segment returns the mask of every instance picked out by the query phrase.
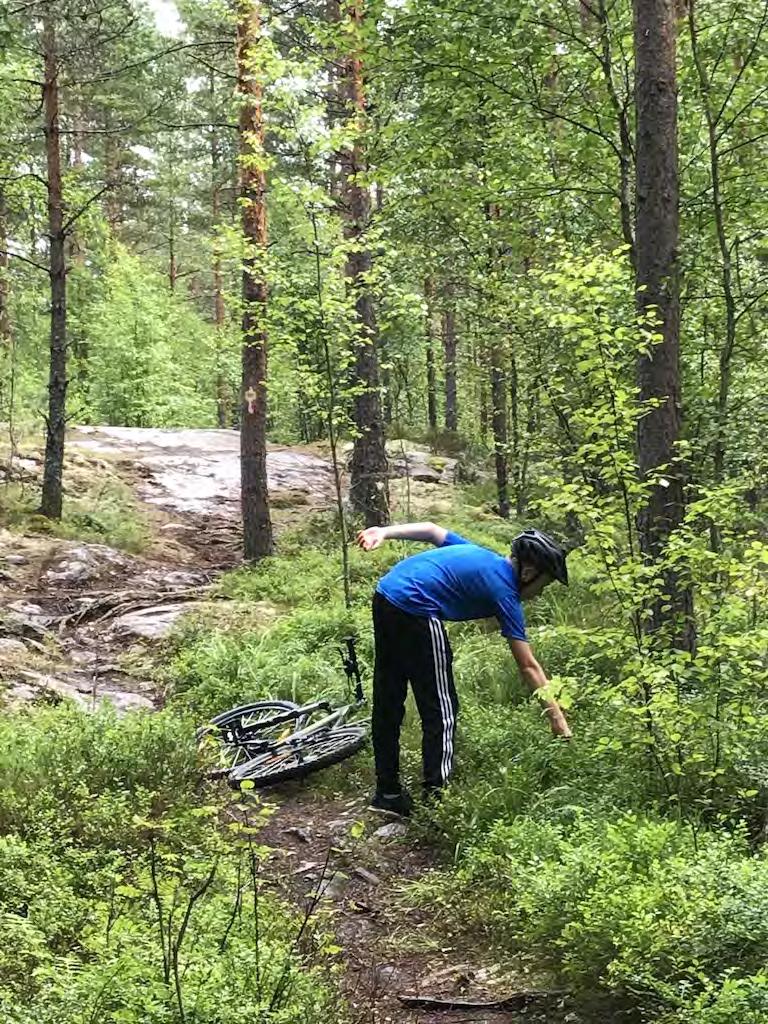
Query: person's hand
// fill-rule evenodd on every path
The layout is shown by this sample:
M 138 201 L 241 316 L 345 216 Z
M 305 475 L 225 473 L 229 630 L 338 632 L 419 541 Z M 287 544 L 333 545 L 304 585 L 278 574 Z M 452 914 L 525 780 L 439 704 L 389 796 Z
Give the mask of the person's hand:
M 553 735 L 566 741 L 572 739 L 572 732 L 562 712 L 558 709 L 549 711 L 550 725 Z
M 373 526 L 359 532 L 356 539 L 358 545 L 365 551 L 371 551 L 379 547 L 386 537 L 385 531 L 383 527 Z

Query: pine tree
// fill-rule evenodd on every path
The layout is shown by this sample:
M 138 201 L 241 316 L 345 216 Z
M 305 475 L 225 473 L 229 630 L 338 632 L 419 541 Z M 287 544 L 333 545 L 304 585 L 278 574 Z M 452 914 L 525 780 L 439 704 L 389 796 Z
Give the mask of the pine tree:
M 273 553 L 273 539 L 269 505 L 266 458 L 267 350 L 267 287 L 265 261 L 267 246 L 266 172 L 264 166 L 263 88 L 260 77 L 260 46 L 263 42 L 260 4 L 255 0 L 239 0 L 237 30 L 237 88 L 241 99 L 240 120 L 240 199 L 242 206 L 242 229 L 247 247 L 242 276 L 243 317 L 242 322 L 241 464 L 241 497 L 245 559 L 253 560 Z
M 364 519 L 366 526 L 385 524 L 389 517 L 386 450 L 381 403 L 376 316 L 369 278 L 372 266 L 372 253 L 366 237 L 371 217 L 371 196 L 361 177 L 367 169 L 362 134 L 366 103 L 362 49 L 362 33 L 364 26 L 364 0 L 353 0 L 346 7 L 342 23 L 349 29 L 345 36 L 349 49 L 342 57 L 341 84 L 353 130 L 353 141 L 341 153 L 340 205 L 344 215 L 344 233 L 349 245 L 346 272 L 349 289 L 354 299 L 356 322 L 354 330 L 354 372 L 357 389 L 354 401 L 355 438 L 351 461 L 350 499 L 354 508 Z
M 649 560 L 661 559 L 671 533 L 681 523 L 684 512 L 684 480 L 676 446 L 681 436 L 682 406 L 679 361 L 680 308 L 679 301 L 679 209 L 676 53 L 676 13 L 674 0 L 635 0 L 636 128 L 637 179 L 636 190 L 636 278 L 638 311 L 643 322 L 653 324 L 661 338 L 638 358 L 639 399 L 651 406 L 638 422 L 637 451 L 640 473 L 651 483 L 647 502 L 639 517 L 639 533 L 642 550 Z M 670 568 L 664 572 L 664 593 L 654 602 L 649 623 L 651 631 L 671 626 L 678 644 L 689 651 L 694 645 L 691 592 Z

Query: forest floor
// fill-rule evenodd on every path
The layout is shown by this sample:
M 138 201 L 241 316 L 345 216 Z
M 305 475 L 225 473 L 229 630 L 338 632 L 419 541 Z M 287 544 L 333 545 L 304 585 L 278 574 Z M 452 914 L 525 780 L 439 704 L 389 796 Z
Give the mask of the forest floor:
M 121 710 L 162 706 L 163 694 L 141 676 L 154 644 L 190 608 L 216 614 L 216 603 L 205 591 L 221 571 L 237 564 L 239 547 L 238 438 L 234 432 L 86 428 L 72 431 L 68 456 L 87 473 L 116 473 L 129 482 L 151 528 L 143 554 L 133 555 L 106 545 L 0 530 L 0 673 L 7 701 L 74 699 L 87 708 L 109 699 Z M 270 849 L 271 880 L 300 911 L 312 904 L 314 917 L 334 935 L 339 980 L 356 1023 L 497 1024 L 520 1021 L 577 1024 L 610 1020 L 609 1014 L 588 1012 L 557 995 L 532 1001 L 515 1009 L 484 1008 L 478 1004 L 549 985 L 528 975 L 523 964 L 504 964 L 475 937 L 439 924 L 434 913 L 408 903 L 403 887 L 437 864 L 433 846 L 420 840 L 419 829 L 383 820 L 366 810 L 368 793 L 349 798 L 298 785 L 284 787 L 271 797 L 276 807 L 260 838 Z M 275 446 L 267 458 L 277 531 L 308 513 L 331 505 L 333 492 L 330 465 L 318 451 Z M 454 1009 L 403 1006 L 403 994 L 466 1003 Z M 433 503 L 442 481 L 431 478 L 429 465 L 423 470 Z M 22 460 L 32 477 L 40 469 L 35 455 Z
M 32 531 L 0 530 L 0 608 L 4 625 L 0 637 L 0 675 L 6 683 L 5 700 L 58 699 L 67 695 L 87 707 L 107 698 L 120 709 L 159 706 L 164 696 L 135 673 L 148 642 L 163 638 L 185 612 L 216 614 L 206 590 L 220 572 L 235 565 L 239 558 L 239 435 L 223 430 L 163 430 L 132 428 L 78 428 L 70 434 L 64 488 L 82 486 L 85 479 L 118 477 L 128 482 L 138 503 L 147 538 L 141 554 L 51 535 L 37 517 Z M 268 456 L 269 478 L 278 530 L 310 511 L 330 505 L 333 479 L 326 459 L 307 450 L 274 446 Z M 15 476 L 28 486 L 36 484 L 42 471 L 41 453 L 29 450 L 16 460 Z

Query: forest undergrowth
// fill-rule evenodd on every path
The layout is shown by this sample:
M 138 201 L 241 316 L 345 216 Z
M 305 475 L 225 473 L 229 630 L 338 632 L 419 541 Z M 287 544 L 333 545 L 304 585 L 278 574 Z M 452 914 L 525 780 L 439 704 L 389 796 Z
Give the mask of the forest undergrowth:
M 502 640 L 480 624 L 450 626 L 462 706 L 458 772 L 430 828 L 414 827 L 433 846 L 437 869 L 400 894 L 456 927 L 561 974 L 567 988 L 608 991 L 650 1023 L 763 1024 L 768 1018 L 768 769 L 768 480 L 766 155 L 767 5 L 721 0 L 529 0 L 460 4 L 443 0 L 262 2 L 22 0 L 0 14 L 0 416 L 11 442 L 45 422 L 45 453 L 8 468 L 0 516 L 2 530 L 90 540 L 166 559 L 175 539 L 111 472 L 90 480 L 71 461 L 68 424 L 239 429 L 242 439 L 242 539 L 217 499 L 211 516 L 182 523 L 213 572 L 232 564 L 237 539 L 247 562 L 280 552 L 219 582 L 229 611 L 188 622 L 157 660 L 168 707 L 153 717 L 34 708 L 0 718 L 0 1017 L 12 1024 L 209 1024 L 339 1017 L 320 931 L 304 928 L 261 885 L 264 856 L 244 815 L 204 788 L 192 741 L 195 723 L 248 696 L 341 694 L 337 641 L 353 627 L 370 672 L 369 599 L 377 577 L 406 547 L 350 558 L 352 609 L 344 606 L 336 527 L 282 496 L 302 530 L 287 536 L 267 467 L 267 443 L 319 445 L 346 460 L 349 514 L 372 525 L 394 513 L 391 441 L 422 436 L 471 486 L 425 514 L 505 551 L 517 517 L 574 547 L 570 590 L 552 590 L 530 611 L 531 640 L 576 736 L 568 747 L 551 741 L 538 705 L 524 697 Z M 371 785 L 369 761 L 362 756 L 327 776 L 356 792 Z M 416 776 L 418 732 L 412 713 L 406 730 L 406 768 Z M 36 598 L 5 562 L 2 584 Z
M 749 578 L 750 560 L 722 555 L 717 605 L 700 585 L 701 642 L 697 656 L 681 665 L 633 649 L 632 633 L 602 582 L 604 568 L 589 544 L 570 555 L 572 586 L 550 590 L 527 610 L 531 640 L 575 729 L 569 745 L 552 740 L 538 706 L 526 696 L 494 623 L 449 624 L 461 705 L 457 773 L 438 810 L 415 820 L 410 839 L 431 846 L 435 868 L 398 891 L 403 907 L 425 907 L 443 935 L 470 935 L 485 949 L 518 959 L 577 993 L 608 993 L 639 1020 L 667 1024 L 758 1024 L 768 1010 L 768 863 L 763 853 L 766 816 L 764 699 L 760 688 L 762 621 Z M 87 715 L 64 706 L 7 712 L 0 721 L 1 1010 L 12 1024 L 97 1021 L 212 1024 L 266 1013 L 269 1020 L 344 1018 L 336 983 L 337 947 L 320 925 L 307 927 L 274 896 L 266 850 L 257 839 L 270 808 L 247 793 L 232 797 L 203 785 L 193 739 L 195 725 L 230 705 L 265 696 L 346 696 L 337 648 L 341 637 L 355 631 L 368 685 L 373 661 L 369 603 L 378 576 L 413 547 L 395 542 L 369 554 L 350 551 L 351 609 L 344 606 L 337 526 L 326 513 L 281 536 L 280 555 L 221 576 L 216 619 L 188 617 L 154 660 L 168 700 L 159 714 Z M 417 510 L 503 552 L 515 527 L 492 514 L 479 484 Z M 366 793 L 373 782 L 370 755 L 364 754 L 306 783 L 318 792 Z M 410 706 L 405 729 L 405 775 L 417 789 L 420 764 L 418 719 Z M 645 673 L 654 686 L 650 703 L 638 699 Z
M 10 1024 L 69 1024 L 111 1021 L 123 1024 L 174 1024 L 267 1019 L 321 1021 L 336 1011 L 336 998 L 322 962 L 322 935 L 304 930 L 304 946 L 296 949 L 302 922 L 273 896 L 263 880 L 264 851 L 254 836 L 269 809 L 243 795 L 237 806 L 222 806 L 201 784 L 191 721 L 173 712 L 127 714 L 120 718 L 105 709 L 93 715 L 65 706 L 3 714 L 0 727 L 0 1016 Z
M 573 554 L 571 589 L 549 592 L 529 609 L 531 640 L 573 722 L 575 738 L 569 746 L 553 740 L 537 706 L 524 694 L 504 643 L 492 627 L 482 623 L 449 625 L 461 706 L 457 773 L 438 811 L 427 822 L 417 818 L 413 834 L 434 846 L 437 867 L 399 895 L 405 904 L 428 906 L 445 934 L 471 931 L 487 947 L 527 957 L 578 992 L 608 992 L 645 1020 L 673 1024 L 759 1024 L 768 1014 L 768 863 L 762 851 L 766 801 L 759 768 L 766 737 L 757 694 L 749 708 L 719 697 L 719 722 L 701 713 L 712 697 L 702 680 L 702 672 L 737 673 L 727 654 L 738 650 L 737 634 L 721 632 L 722 652 L 703 650 L 698 663 L 676 678 L 675 704 L 664 685 L 662 665 L 632 655 L 632 642 L 606 596 L 594 591 L 601 567 L 588 554 Z M 411 548 L 398 544 L 351 559 L 353 607 L 345 609 L 332 523 L 320 518 L 284 540 L 280 556 L 225 576 L 219 587 L 237 602 L 270 600 L 280 613 L 265 629 L 238 628 L 236 611 L 230 623 L 213 630 L 201 623 L 188 625 L 166 670 L 176 687 L 170 706 L 199 721 L 231 704 L 268 695 L 307 699 L 321 693 L 343 697 L 345 685 L 336 651 L 339 639 L 354 629 L 369 679 L 372 660 L 369 600 L 379 574 Z M 442 520 L 475 540 L 505 550 L 511 526 L 459 502 Z M 333 785 L 354 791 L 372 784 L 371 767 L 363 756 L 333 771 Z M 405 726 L 405 773 L 417 789 L 420 763 L 418 720 L 410 707 Z M 637 700 L 632 673 L 656 671 L 657 699 L 649 732 L 647 707 Z M 322 777 L 307 784 L 323 787 Z
M 3 493 L 0 505 L 0 527 L 15 533 L 34 534 L 104 544 L 127 552 L 141 553 L 150 542 L 150 525 L 147 518 L 147 509 L 137 499 L 133 489 L 114 463 L 94 455 L 73 450 L 68 452 L 63 484 L 67 499 L 61 519 L 53 520 L 40 514 L 40 483 L 43 471 L 44 453 L 39 436 L 27 425 L 9 428 L 9 434 L 0 438 L 0 465 L 2 469 Z

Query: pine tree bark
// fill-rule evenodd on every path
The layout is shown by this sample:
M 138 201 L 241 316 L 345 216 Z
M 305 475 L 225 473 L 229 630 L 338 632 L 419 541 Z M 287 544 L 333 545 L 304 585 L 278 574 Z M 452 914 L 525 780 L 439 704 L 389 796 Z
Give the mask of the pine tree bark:
M 261 84 L 258 77 L 259 58 L 258 49 L 262 37 L 261 10 L 258 0 L 239 0 L 237 28 L 237 89 L 241 102 L 239 122 L 241 224 L 247 248 L 242 277 L 243 314 L 242 319 L 241 458 L 241 500 L 245 560 L 254 560 L 273 553 L 273 536 L 269 505 L 266 458 L 267 355 L 267 334 L 266 319 L 268 295 L 264 264 L 268 240 L 266 210 L 266 175 L 263 164 L 264 134 Z
M 42 494 L 40 512 L 48 518 L 60 519 L 62 510 L 62 483 L 66 420 L 67 369 L 66 333 L 67 327 L 65 242 L 59 116 L 59 91 L 56 29 L 51 10 L 45 9 L 42 35 L 44 60 L 43 103 L 44 129 L 47 171 L 47 203 L 49 246 L 50 315 L 50 336 L 49 393 Z
M 683 474 L 675 449 L 681 434 L 682 413 L 679 364 L 679 340 L 680 320 L 678 261 L 679 211 L 676 56 L 676 13 L 674 0 L 634 0 L 637 122 L 636 135 L 637 178 L 636 183 L 636 279 L 639 316 L 656 319 L 661 340 L 638 359 L 639 400 L 655 403 L 637 423 L 637 456 L 641 476 L 652 481 L 648 500 L 637 521 L 642 552 L 651 563 L 663 556 L 670 533 L 681 523 L 684 512 Z M 676 646 L 691 651 L 695 644 L 691 591 L 668 569 L 664 574 L 664 594 L 651 606 L 648 631 L 664 630 Z
M 4 350 L 10 342 L 10 325 L 9 302 L 10 290 L 9 273 L 8 238 L 7 207 L 4 190 L 0 183 L 0 350 Z
M 376 318 L 369 280 L 373 257 L 365 239 L 371 216 L 371 196 L 358 177 L 367 167 L 359 130 L 366 110 L 363 70 L 359 39 L 363 25 L 363 0 L 353 0 L 346 6 L 351 50 L 342 60 L 342 83 L 348 111 L 359 122 L 353 145 L 342 152 L 341 206 L 344 213 L 344 235 L 351 244 L 345 270 L 348 286 L 355 299 L 356 323 L 354 338 L 354 373 L 359 390 L 354 403 L 355 436 L 350 468 L 350 497 L 353 508 L 364 517 L 365 526 L 386 524 L 389 519 L 386 448 L 381 405 Z
M 217 423 L 220 429 L 228 427 L 231 422 L 231 400 L 224 370 L 224 345 L 226 318 L 220 248 L 216 242 L 213 249 L 212 270 L 213 296 L 213 315 L 215 330 L 216 376 L 216 401 Z M 221 213 L 220 182 L 219 178 L 221 161 L 217 133 L 217 129 L 212 129 L 210 137 L 211 183 L 211 218 L 214 231 L 218 230 Z M 215 76 L 211 73 L 209 83 L 212 106 L 215 95 Z
M 445 291 L 445 300 L 446 304 L 442 314 L 442 335 L 444 360 L 445 429 L 454 432 L 458 429 L 457 386 L 456 371 L 457 345 L 455 322 L 455 311 L 453 303 L 453 292 L 449 285 Z

